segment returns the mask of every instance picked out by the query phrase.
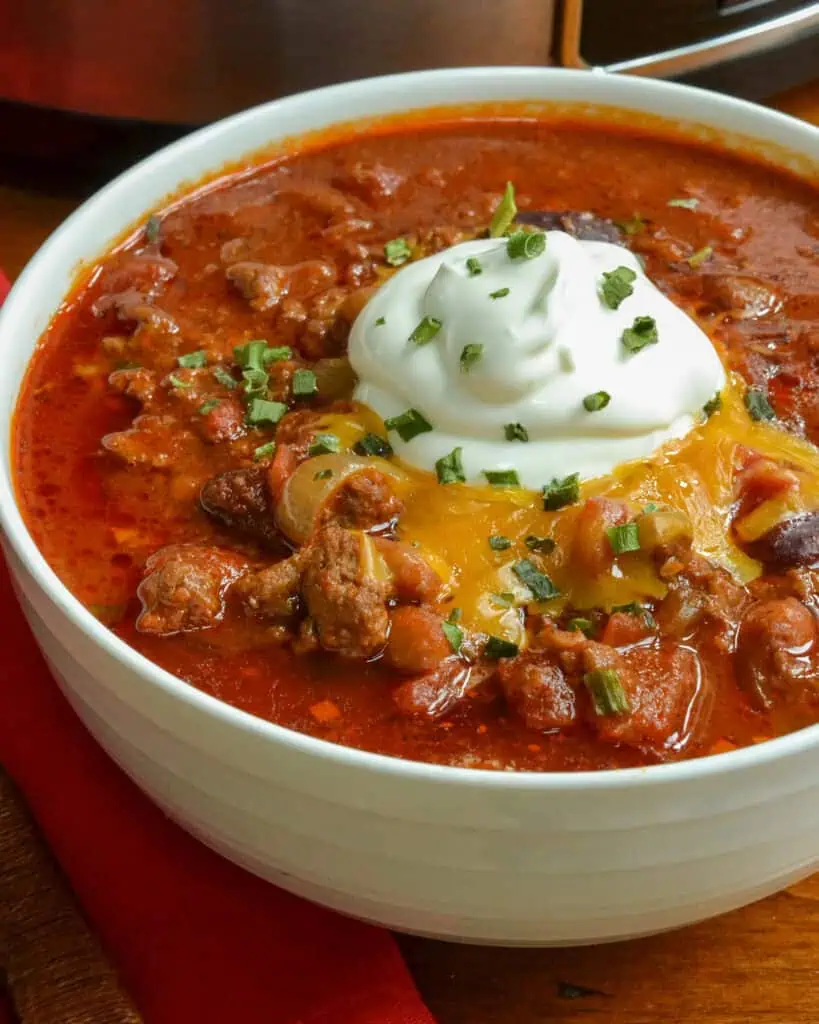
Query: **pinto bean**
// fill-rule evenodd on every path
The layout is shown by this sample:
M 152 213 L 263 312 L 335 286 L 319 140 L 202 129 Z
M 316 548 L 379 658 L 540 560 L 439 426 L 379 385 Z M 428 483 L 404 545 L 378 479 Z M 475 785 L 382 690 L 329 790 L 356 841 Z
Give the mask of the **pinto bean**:
M 795 696 L 803 687 L 800 683 L 811 671 L 809 656 L 816 639 L 816 623 L 810 611 L 794 597 L 760 602 L 751 608 L 744 618 L 739 633 L 735 657 L 735 668 L 738 682 L 754 704 L 764 710 L 772 705 L 774 695 Z
M 399 671 L 414 675 L 430 672 L 453 653 L 450 644 L 442 630 L 442 617 L 428 608 L 406 606 L 397 608 L 392 612 L 390 638 L 385 653 L 385 662 Z
M 755 541 L 746 547 L 749 553 L 770 568 L 782 569 L 811 566 L 819 563 L 819 510 L 791 517 L 777 524 Z
M 575 692 L 562 670 L 549 655 L 538 652 L 529 652 L 516 658 L 501 662 L 498 671 L 499 681 L 509 704 L 523 720 L 527 727 L 542 731 L 554 731 L 574 725 L 577 717 Z

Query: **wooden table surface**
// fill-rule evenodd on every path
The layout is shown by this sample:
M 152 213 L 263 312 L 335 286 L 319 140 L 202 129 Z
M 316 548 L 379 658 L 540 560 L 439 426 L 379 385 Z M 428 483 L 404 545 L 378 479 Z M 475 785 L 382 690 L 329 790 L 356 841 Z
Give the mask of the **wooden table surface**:
M 585 1020 L 611 1024 L 798 1024 L 819 1024 L 819 879 L 817 875 L 787 891 L 719 919 L 663 936 L 609 946 L 554 950 L 503 950 L 453 945 L 406 937 L 399 940 L 419 987 L 440 1024 L 577 1024 Z M 0 158 L 0 266 L 13 278 L 46 236 L 77 204 L 76 196 L 19 182 L 19 173 L 8 175 Z M 776 106 L 819 124 L 819 82 L 776 99 Z

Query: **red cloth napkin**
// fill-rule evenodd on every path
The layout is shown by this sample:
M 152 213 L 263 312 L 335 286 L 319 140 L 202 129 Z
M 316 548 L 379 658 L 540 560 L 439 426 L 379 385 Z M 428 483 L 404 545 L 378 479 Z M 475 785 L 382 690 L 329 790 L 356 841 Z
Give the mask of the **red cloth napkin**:
M 86 912 L 148 1024 L 432 1024 L 390 934 L 309 904 L 248 874 L 205 848 L 164 817 L 113 764 L 80 724 L 53 681 L 17 606 L 5 567 L 0 562 L 0 620 L 6 642 L 0 665 L 0 761 L 17 781 Z M 9 287 L 0 274 L 0 303 Z

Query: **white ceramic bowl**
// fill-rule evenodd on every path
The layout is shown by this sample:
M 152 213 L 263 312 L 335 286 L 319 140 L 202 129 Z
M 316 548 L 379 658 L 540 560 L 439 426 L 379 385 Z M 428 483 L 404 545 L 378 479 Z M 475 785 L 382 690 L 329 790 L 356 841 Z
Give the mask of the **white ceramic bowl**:
M 30 352 L 72 283 L 78 262 L 92 260 L 168 192 L 274 140 L 332 124 L 414 108 L 479 101 L 533 100 L 604 104 L 707 126 L 690 130 L 748 148 L 748 138 L 785 165 L 819 165 L 819 130 L 740 101 L 666 83 L 555 70 L 494 68 L 430 72 L 355 82 L 277 101 L 213 125 L 158 153 L 104 189 L 67 220 L 27 266 L 0 315 L 0 508 L 5 550 L 29 621 L 58 681 L 82 720 L 119 765 L 176 821 L 227 857 L 287 889 L 350 914 L 408 931 L 446 938 L 506 944 L 572 944 L 631 937 L 680 926 L 754 900 L 808 874 L 819 865 L 819 726 L 749 749 L 686 763 L 595 774 L 495 773 L 408 763 L 332 745 L 258 720 L 199 692 L 150 663 L 107 631 L 61 584 L 33 544 L 15 505 L 9 467 L 9 422 Z

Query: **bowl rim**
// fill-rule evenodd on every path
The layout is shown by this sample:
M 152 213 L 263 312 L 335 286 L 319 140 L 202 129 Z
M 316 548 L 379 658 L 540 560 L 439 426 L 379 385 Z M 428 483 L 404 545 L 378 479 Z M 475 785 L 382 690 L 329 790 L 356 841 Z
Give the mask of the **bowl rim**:
M 28 530 L 16 500 L 13 482 L 13 451 L 4 452 L 0 474 L 0 532 L 46 599 L 78 630 L 147 685 L 153 686 L 223 725 L 332 764 L 420 782 L 506 790 L 580 791 L 599 792 L 614 789 L 706 781 L 719 775 L 763 767 L 811 751 L 819 751 L 819 723 L 755 745 L 713 755 L 641 767 L 587 771 L 536 772 L 472 768 L 409 760 L 334 743 L 270 722 L 216 698 L 158 666 L 105 627 L 69 590 L 48 564 Z M 443 86 L 449 83 L 519 82 L 523 91 L 527 83 L 543 86 L 552 82 L 603 77 L 602 72 L 540 67 L 499 66 L 491 67 L 445 68 L 372 77 L 323 87 L 272 100 L 204 126 L 134 164 L 88 198 L 53 231 L 28 262 L 0 309 L 0 368 L 22 295 L 36 290 L 41 267 L 63 239 L 80 228 L 90 209 L 105 197 L 125 189 L 160 162 L 180 166 L 181 197 L 198 187 L 195 180 L 188 189 L 184 174 L 184 157 L 204 140 L 259 118 L 274 118 L 283 107 L 297 103 L 322 101 L 329 105 L 346 94 L 374 94 L 385 88 L 405 87 L 408 98 L 406 113 L 429 106 L 412 104 L 414 86 Z M 739 112 L 793 133 L 795 127 L 811 140 L 819 143 L 819 127 L 773 109 L 688 85 L 652 79 L 603 75 L 611 86 L 611 106 L 628 110 L 628 97 L 699 98 L 703 105 L 703 124 L 709 125 L 707 109 Z M 252 152 L 226 154 L 221 162 L 251 158 Z M 10 414 L 13 418 L 20 391 L 17 385 Z M 522 91 L 517 100 L 524 104 L 531 96 Z

